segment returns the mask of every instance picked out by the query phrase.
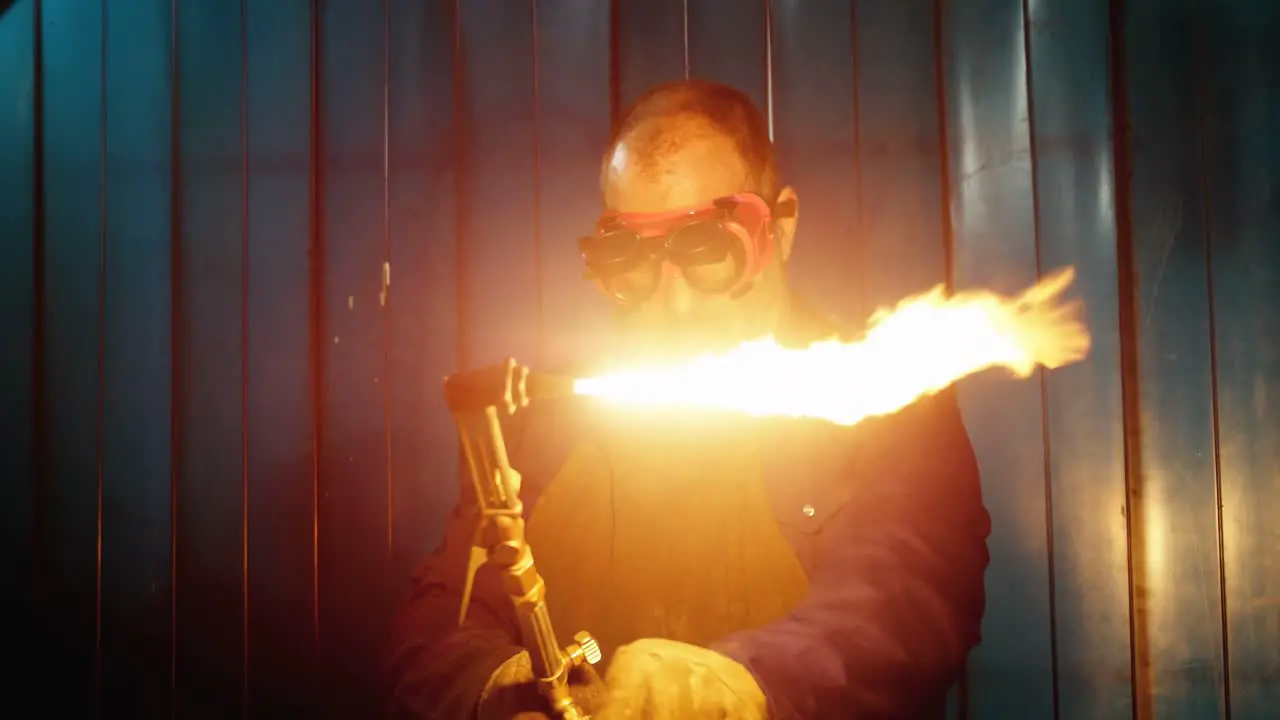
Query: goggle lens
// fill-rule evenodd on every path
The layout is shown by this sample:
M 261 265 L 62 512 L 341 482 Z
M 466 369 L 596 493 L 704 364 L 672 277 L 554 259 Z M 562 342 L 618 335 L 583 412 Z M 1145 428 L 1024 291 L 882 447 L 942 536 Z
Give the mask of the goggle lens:
M 685 279 L 691 287 L 704 292 L 713 293 L 726 292 L 736 284 L 745 268 L 745 252 L 738 237 L 716 221 L 699 221 L 687 225 L 674 232 L 668 240 L 668 256 L 673 264 L 680 268 Z
M 705 207 L 661 213 L 608 214 L 598 223 L 596 235 L 580 239 L 580 249 L 590 277 L 596 279 L 605 291 L 624 303 L 641 303 L 659 289 L 663 280 L 665 265 L 677 269 L 690 287 L 711 294 L 727 293 L 744 284 L 748 272 L 757 272 L 771 250 L 770 239 L 765 236 L 771 214 L 781 217 L 794 213 L 793 209 L 779 205 L 775 214 L 760 196 L 744 194 L 719 199 Z
M 609 293 L 619 300 L 628 303 L 642 302 L 655 293 L 662 281 L 663 257 L 680 271 L 687 283 L 696 290 L 709 293 L 724 293 L 736 284 L 745 268 L 745 252 L 738 237 L 716 220 L 694 222 L 681 227 L 665 238 L 644 238 L 633 231 L 622 230 L 605 233 L 584 240 L 583 255 L 589 269 L 601 282 Z
M 635 265 L 631 269 L 613 274 L 600 276 L 601 283 L 607 292 L 621 302 L 630 304 L 643 302 L 654 295 L 661 283 L 662 273 L 662 261 L 658 258 L 652 257 L 647 260 Z
M 635 231 L 621 230 L 606 233 L 583 239 L 583 256 L 589 270 L 602 277 L 626 273 L 643 264 L 649 257 L 649 253 L 642 238 Z

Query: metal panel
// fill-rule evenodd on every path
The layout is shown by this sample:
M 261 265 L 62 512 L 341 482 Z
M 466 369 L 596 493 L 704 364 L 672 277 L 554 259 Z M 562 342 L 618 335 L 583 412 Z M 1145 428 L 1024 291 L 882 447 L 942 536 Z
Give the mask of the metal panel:
M 311 312 L 313 135 L 312 130 L 312 17 L 310 0 L 251 0 L 246 13 L 247 73 L 245 95 L 247 198 L 247 454 L 246 541 L 248 710 L 255 717 L 300 717 L 315 714 L 308 706 L 317 685 L 314 679 L 317 633 L 315 557 L 316 463 L 314 426 L 315 410 Z
M 532 2 L 513 2 L 494 7 L 465 2 L 460 8 L 461 76 L 459 91 L 459 126 L 463 131 L 463 154 L 460 159 L 459 230 L 462 364 L 474 366 L 497 362 L 510 355 L 529 363 L 540 354 L 539 320 L 539 240 L 537 222 L 537 180 L 534 77 L 534 34 Z
M 410 570 L 439 537 L 441 517 L 457 497 L 454 435 L 434 383 L 452 369 L 512 355 L 550 366 L 598 350 L 609 308 L 584 281 L 571 244 L 598 212 L 597 172 L 612 113 L 654 84 L 695 74 L 736 84 L 771 112 L 783 178 L 800 190 L 804 223 L 789 270 L 798 290 L 846 322 L 942 279 L 950 259 L 956 285 L 1020 289 L 1048 269 L 1073 264 L 1095 346 L 1085 363 L 1022 382 L 987 375 L 961 384 L 965 417 L 979 452 L 994 528 L 984 643 L 971 658 L 969 691 L 949 711 L 974 717 L 1272 717 L 1280 662 L 1277 418 L 1268 394 L 1280 369 L 1268 307 L 1277 304 L 1276 185 L 1275 2 L 1017 0 L 862 2 L 835 0 L 479 3 L 280 0 L 118 3 L 19 0 L 0 11 L 0 73 L 20 91 L 0 112 L 0 195 L 0 255 L 3 475 L 41 481 L 5 483 L 5 559 L 34 563 L 44 631 L 37 670 L 48 682 L 47 704 L 74 716 L 94 714 L 101 670 L 102 715 L 253 715 L 374 714 L 381 637 Z
M 933 0 L 858 3 L 854 8 L 857 126 L 860 225 L 859 232 L 862 307 L 868 312 L 948 280 L 944 222 L 948 214 L 943 193 L 943 128 L 939 105 L 940 89 L 935 52 L 935 17 Z
M 771 70 L 773 94 L 772 111 L 776 153 L 783 182 L 796 188 L 800 212 L 794 249 L 788 264 L 788 275 L 797 292 L 823 310 L 847 323 L 856 323 L 864 318 L 857 284 L 848 281 L 859 274 L 857 246 L 858 204 L 856 163 L 855 108 L 851 3 L 833 0 L 803 5 L 796 0 L 774 0 L 771 4 Z
M 388 6 L 388 54 L 387 121 L 390 260 L 387 293 L 391 323 L 389 357 L 391 508 L 391 599 L 398 603 L 406 597 L 411 571 L 442 538 L 445 517 L 457 494 L 457 449 L 454 426 L 440 398 L 440 380 L 458 366 L 458 319 L 454 121 L 454 3 L 450 0 L 391 0 Z
M 387 18 L 383 1 L 345 0 L 320 3 L 319 94 L 320 276 L 314 279 L 320 313 L 319 463 L 317 513 L 317 568 L 320 678 L 329 694 L 328 713 L 354 716 L 370 706 L 378 674 L 383 631 L 389 611 L 386 560 L 389 551 L 388 396 L 385 382 L 388 323 L 383 301 L 383 267 L 388 258 L 385 125 L 386 49 Z
M 576 244 L 578 237 L 590 233 L 601 208 L 599 181 L 602 157 L 610 135 L 610 10 L 607 3 L 595 3 L 586 8 L 573 0 L 539 0 L 536 5 L 537 33 L 538 230 L 540 241 L 539 266 L 541 274 L 542 362 L 550 367 L 601 352 L 608 328 L 612 304 L 583 278 L 583 268 Z
M 624 110 L 653 85 L 685 78 L 689 76 L 688 31 L 685 0 L 613 0 L 616 16 L 614 24 L 617 29 L 615 36 L 616 74 L 614 91 L 619 110 Z
M 1206 265 L 1206 228 L 1197 142 L 1199 105 L 1207 99 L 1197 95 L 1194 71 L 1196 19 L 1191 1 L 1132 0 L 1126 4 L 1124 35 L 1132 180 L 1131 215 L 1135 269 L 1137 377 L 1140 438 L 1131 477 L 1137 502 L 1133 518 L 1133 594 L 1137 618 L 1135 656 L 1140 717 L 1181 718 L 1217 716 L 1224 711 L 1224 654 L 1216 481 L 1211 320 Z
M 42 671 L 60 677 L 59 691 L 48 696 L 53 712 L 82 717 L 94 714 L 98 679 L 99 503 L 102 383 L 103 201 L 103 57 L 104 27 L 100 4 L 87 8 L 74 0 L 45 0 L 41 3 L 43 207 L 43 269 L 41 386 L 42 420 L 39 562 L 42 567 L 44 614 L 59 621 L 46 624 L 54 636 L 45 638 L 47 662 Z
M 748 95 L 763 114 L 769 110 L 767 26 L 768 0 L 687 0 L 686 5 L 686 35 L 688 46 L 688 72 L 691 77 L 710 79 L 735 87 Z
M 1078 365 L 1046 373 L 1047 472 L 1051 484 L 1053 591 L 1059 717 L 1087 719 L 1131 716 L 1132 705 L 1129 634 L 1127 537 L 1123 416 L 1121 392 L 1115 202 L 1109 83 L 1109 12 L 1106 0 L 1048 0 L 1028 4 L 1027 31 L 1031 121 L 1037 207 L 1038 262 L 1041 273 L 1072 265 L 1078 272 L 1073 294 L 1084 301 L 1084 316 L 1093 340 L 1089 357 Z
M 246 256 L 243 103 L 244 55 L 242 5 L 216 0 L 181 3 L 177 14 L 178 142 L 176 189 L 179 211 L 176 259 L 180 281 L 176 298 L 177 380 L 176 493 L 174 523 L 174 633 L 175 713 L 181 716 L 201 715 L 234 716 L 243 711 L 245 591 L 244 577 L 245 401 L 244 353 Z
M 172 569 L 173 443 L 176 427 L 173 411 L 173 187 L 173 5 L 167 0 L 149 0 L 105 6 L 105 250 L 103 424 L 101 508 L 101 684 L 103 716 L 134 717 L 169 713 L 172 702 Z
M 1044 428 L 1039 377 L 1014 382 L 992 372 L 960 383 L 961 409 L 978 457 L 983 480 L 984 500 L 992 517 L 991 564 L 986 575 L 986 608 L 982 645 L 973 652 L 968 665 L 969 711 L 973 717 L 1052 717 L 1056 711 L 1050 587 Z M 979 286 L 1014 292 L 1037 278 L 1037 253 L 1022 7 L 1016 0 L 949 3 L 942 19 L 944 30 L 951 217 L 954 239 L 954 284 L 959 288 Z
M 1280 515 L 1280 413 L 1273 398 L 1280 387 L 1280 339 L 1274 314 L 1280 307 L 1280 130 L 1280 93 L 1276 89 L 1280 60 L 1275 45 L 1280 23 L 1280 5 L 1271 0 L 1251 0 L 1226 4 L 1196 22 L 1200 41 L 1197 74 L 1197 107 L 1201 110 L 1202 186 L 1206 208 L 1215 362 L 1217 435 L 1226 627 L 1228 705 L 1231 718 L 1258 720 L 1275 716 L 1280 705 Z
M 35 468 L 35 379 L 37 291 L 35 271 L 37 232 L 35 188 L 38 90 L 36 34 L 36 1 L 24 0 L 0 15 L 0 77 L 5 78 L 6 100 L 0 106 L 0 187 L 0 295 L 0 429 L 0 537 L 0 564 L 20 589 L 16 604 L 24 617 L 39 604 L 32 591 L 36 475 Z M 15 634 L 15 648 L 36 648 L 28 634 L 31 626 L 21 622 Z M 21 688 L 30 687 L 24 680 L 30 661 L 24 665 L 17 679 Z

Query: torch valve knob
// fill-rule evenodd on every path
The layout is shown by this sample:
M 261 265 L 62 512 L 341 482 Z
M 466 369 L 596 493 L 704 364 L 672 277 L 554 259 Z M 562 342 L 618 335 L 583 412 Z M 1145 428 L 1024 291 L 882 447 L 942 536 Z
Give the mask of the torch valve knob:
M 583 662 L 590 665 L 596 665 L 602 658 L 602 652 L 597 641 L 587 632 L 583 631 L 574 635 L 575 644 L 569 647 L 569 655 L 579 664 Z

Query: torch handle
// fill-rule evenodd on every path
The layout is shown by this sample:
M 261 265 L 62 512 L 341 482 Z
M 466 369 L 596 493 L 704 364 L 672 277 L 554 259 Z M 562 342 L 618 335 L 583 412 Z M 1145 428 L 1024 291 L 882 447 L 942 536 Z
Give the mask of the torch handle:
M 499 542 L 490 551 L 490 560 L 501 569 L 503 586 L 512 604 L 520 629 L 523 644 L 530 655 L 531 667 L 540 691 L 557 714 L 565 720 L 586 720 L 586 716 L 576 705 L 569 692 L 569 674 L 575 667 L 600 661 L 600 652 L 596 643 L 587 632 L 575 635 L 575 642 L 563 648 L 557 640 L 546 602 L 546 585 L 536 568 L 530 546 L 524 539 L 524 520 L 518 517 L 500 516 L 494 519 Z
M 519 499 L 520 475 L 509 464 L 497 403 L 504 403 L 509 413 L 528 404 L 528 372 L 510 360 L 505 365 L 452 376 L 446 381 L 446 393 L 458 427 L 479 511 L 480 526 L 475 536 L 475 548 L 465 584 L 459 621 L 464 620 L 475 573 L 483 560 L 497 566 L 501 574 L 502 585 L 514 609 L 539 689 L 557 715 L 564 720 L 590 720 L 574 702 L 569 690 L 569 675 L 574 667 L 598 662 L 602 657 L 597 642 L 586 632 L 576 634 L 574 643 L 562 647 L 557 640 L 546 603 L 546 586 L 534 564 L 532 551 L 526 539 L 522 504 Z M 572 381 L 545 376 L 534 385 L 536 393 L 572 393 Z

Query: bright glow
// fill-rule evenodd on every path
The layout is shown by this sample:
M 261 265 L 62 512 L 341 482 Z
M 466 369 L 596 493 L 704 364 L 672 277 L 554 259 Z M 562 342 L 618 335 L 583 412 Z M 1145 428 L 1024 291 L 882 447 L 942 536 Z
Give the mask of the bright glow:
M 610 168 L 614 175 L 621 175 L 624 171 L 629 163 L 628 154 L 625 143 L 618 143 L 615 148 L 610 159 Z
M 1085 358 L 1091 340 L 1080 318 L 1080 302 L 1061 303 L 1060 296 L 1075 276 L 1069 267 L 1046 278 L 1013 298 L 983 290 L 963 292 L 947 297 L 942 286 L 877 311 L 869 321 L 867 333 L 858 341 L 823 340 L 804 348 L 783 348 L 770 337 L 747 342 L 725 353 L 704 355 L 686 362 L 610 373 L 576 381 L 576 393 L 628 404 L 729 410 L 756 416 L 812 417 L 850 426 L 868 417 L 894 413 L 925 395 L 936 393 L 962 378 L 992 367 L 1003 367 L 1019 377 L 1028 377 L 1038 365 L 1054 369 Z

